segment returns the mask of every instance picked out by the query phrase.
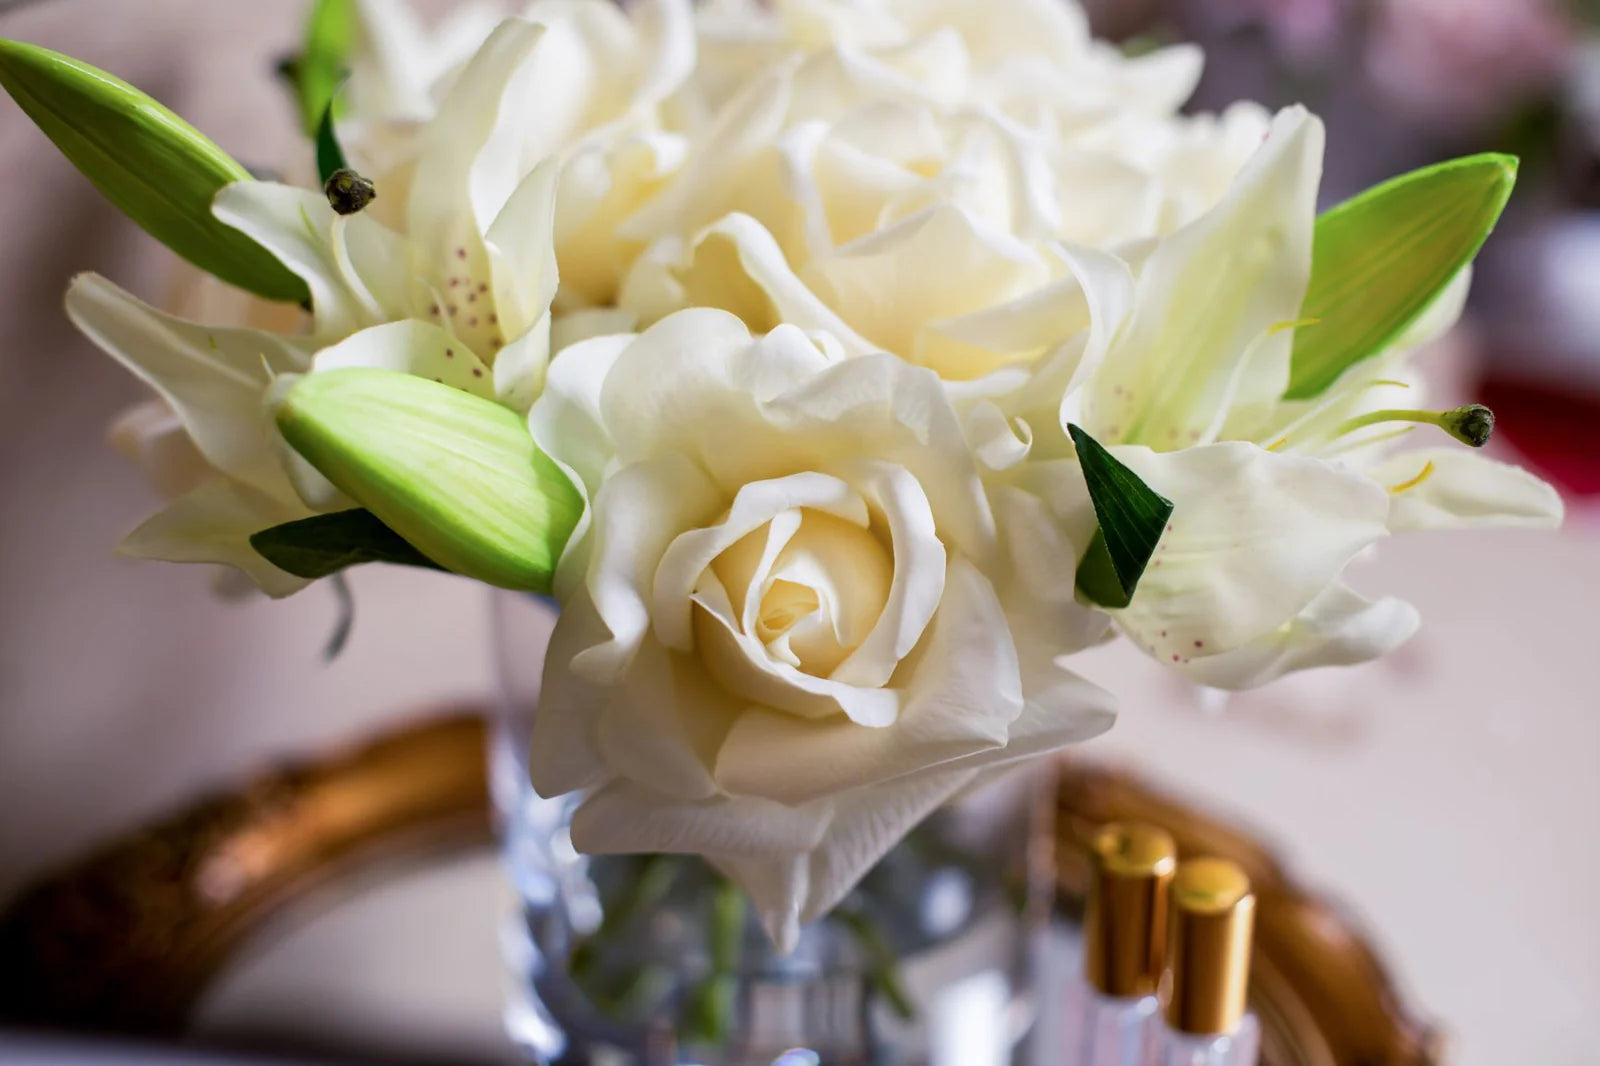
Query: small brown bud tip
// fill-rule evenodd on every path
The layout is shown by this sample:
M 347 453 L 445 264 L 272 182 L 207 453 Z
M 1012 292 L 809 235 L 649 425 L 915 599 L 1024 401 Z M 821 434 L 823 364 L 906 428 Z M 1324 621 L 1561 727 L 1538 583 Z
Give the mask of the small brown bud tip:
M 1495 424 L 1495 416 L 1488 407 L 1476 403 L 1449 412 L 1444 416 L 1443 427 L 1459 440 L 1475 448 L 1480 448 L 1487 444 L 1492 436 Z
M 358 213 L 367 207 L 377 196 L 375 185 L 371 180 L 350 169 L 339 169 L 329 177 L 324 190 L 330 205 L 337 214 L 346 216 Z

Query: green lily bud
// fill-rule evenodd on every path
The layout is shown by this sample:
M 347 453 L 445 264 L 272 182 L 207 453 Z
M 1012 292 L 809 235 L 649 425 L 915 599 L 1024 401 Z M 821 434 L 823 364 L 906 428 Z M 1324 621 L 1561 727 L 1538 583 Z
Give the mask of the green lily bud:
M 1441 418 L 1440 425 L 1455 438 L 1475 448 L 1483 447 L 1490 441 L 1495 425 L 1495 417 L 1491 409 L 1479 404 L 1472 404 L 1445 413 Z
M 1518 162 L 1512 155 L 1482 154 L 1420 169 L 1372 188 L 1322 214 L 1316 222 L 1312 274 L 1300 317 L 1315 323 L 1296 329 L 1287 400 L 1303 400 L 1318 397 L 1349 367 L 1380 353 L 1420 316 L 1476 254 L 1496 224 L 1515 185 Z
M 277 422 L 288 443 L 334 484 L 442 568 L 500 587 L 548 593 L 557 561 L 582 512 L 582 499 L 563 472 L 537 449 L 522 418 L 495 403 L 445 385 L 395 371 L 351 367 L 307 375 L 289 388 L 277 407 Z
M 270 299 L 299 303 L 310 297 L 304 282 L 248 237 L 213 217 L 211 208 L 216 192 L 230 183 L 252 179 L 249 173 L 215 144 L 157 101 L 113 76 L 59 53 L 24 43 L 0 39 L 0 84 L 59 149 L 118 209 L 175 252 L 220 279 Z

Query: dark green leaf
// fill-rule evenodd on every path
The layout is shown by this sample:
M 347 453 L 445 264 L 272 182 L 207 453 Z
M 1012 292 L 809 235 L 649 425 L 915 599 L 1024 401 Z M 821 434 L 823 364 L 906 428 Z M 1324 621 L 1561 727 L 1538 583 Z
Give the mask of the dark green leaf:
M 1316 223 L 1312 274 L 1301 317 L 1314 322 L 1296 330 L 1288 400 L 1313 399 L 1327 389 L 1346 369 L 1385 350 L 1421 314 L 1480 249 L 1503 211 L 1515 183 L 1518 160 L 1506 155 L 1484 153 L 1414 171 L 1373 188 L 1323 213 Z
M 1115 459 L 1107 450 L 1075 424 L 1068 427 L 1075 446 L 1099 524 L 1097 533 L 1077 572 L 1077 587 L 1084 596 L 1103 607 L 1122 608 L 1130 603 L 1147 564 L 1154 553 L 1174 509 L 1174 504 L 1152 490 L 1130 469 Z
M 440 569 L 370 512 L 361 508 L 290 522 L 261 531 L 251 536 L 251 545 L 261 555 L 280 569 L 303 578 L 318 579 L 332 575 L 352 566 L 370 563 L 388 563 L 436 569 Z
M 321 180 L 325 185 L 339 172 L 349 169 L 346 158 L 336 133 L 334 117 L 334 107 L 330 101 L 317 128 L 316 137 L 316 156 L 318 169 Z
M 56 146 L 119 210 L 175 252 L 218 278 L 269 299 L 300 303 L 308 298 L 307 285 L 246 235 L 214 218 L 210 208 L 217 192 L 229 183 L 251 180 L 250 174 L 209 139 L 155 100 L 112 75 L 58 53 L 20 42 L 0 40 L 0 84 Z

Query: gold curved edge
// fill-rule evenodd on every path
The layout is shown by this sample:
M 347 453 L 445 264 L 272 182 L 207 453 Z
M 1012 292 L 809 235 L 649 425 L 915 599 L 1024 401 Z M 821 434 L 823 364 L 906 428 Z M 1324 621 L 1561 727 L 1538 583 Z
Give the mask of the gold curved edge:
M 268 919 L 327 883 L 383 862 L 421 859 L 492 840 L 485 762 L 485 729 L 480 707 L 459 707 L 447 716 L 405 726 L 361 746 L 259 772 L 239 788 L 208 796 L 160 822 L 138 829 L 24 889 L 0 914 L 0 1023 L 30 1027 L 157 1036 L 179 1036 L 208 982 Z
M 1247 872 L 1258 898 L 1249 1002 L 1262 1021 L 1262 1066 L 1438 1066 L 1444 1060 L 1441 1031 L 1416 1019 L 1407 1009 L 1379 957 L 1354 922 L 1333 904 L 1298 886 L 1266 846 L 1242 830 L 1196 810 L 1192 805 L 1146 786 L 1130 773 L 1069 759 L 1062 761 L 1057 790 L 1056 869 L 1059 902 L 1069 911 L 1082 906 L 1090 875 L 1089 849 L 1098 826 L 1115 821 L 1144 822 L 1166 829 L 1177 841 L 1180 858 L 1215 856 L 1232 860 Z
M 269 920 L 324 886 L 389 861 L 420 861 L 491 842 L 484 707 L 460 704 L 353 748 L 260 771 L 240 787 L 205 797 L 172 816 L 122 837 L 28 887 L 0 913 L 0 1023 L 31 1027 L 178 1037 L 209 982 Z M 1100 825 L 1118 820 L 1154 823 L 1173 833 L 1181 854 L 1227 857 L 1243 866 L 1260 896 L 1250 998 L 1262 1019 L 1264 1066 L 1438 1066 L 1439 1034 L 1407 1013 L 1376 955 L 1353 924 L 1335 908 L 1298 887 L 1256 839 L 1118 771 L 1066 760 L 1055 793 L 1055 880 L 1063 909 L 1081 908 L 1089 874 L 1087 846 Z

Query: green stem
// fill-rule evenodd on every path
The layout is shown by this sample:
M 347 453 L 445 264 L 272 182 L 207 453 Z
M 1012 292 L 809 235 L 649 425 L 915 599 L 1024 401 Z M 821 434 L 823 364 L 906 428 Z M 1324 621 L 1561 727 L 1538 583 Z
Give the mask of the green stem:
M 867 978 L 871 986 L 883 996 L 896 1016 L 908 1022 L 916 1017 L 916 1008 L 904 987 L 897 957 L 884 939 L 876 924 L 860 911 L 839 908 L 834 915 L 855 940 L 867 959 Z

